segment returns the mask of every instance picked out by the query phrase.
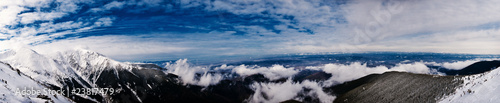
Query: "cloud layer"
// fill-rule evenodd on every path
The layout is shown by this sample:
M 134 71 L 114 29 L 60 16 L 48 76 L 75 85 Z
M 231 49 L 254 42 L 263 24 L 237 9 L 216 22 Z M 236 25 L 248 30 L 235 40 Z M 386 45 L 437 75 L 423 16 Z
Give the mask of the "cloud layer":
M 164 57 L 181 58 L 185 56 L 194 56 L 203 57 L 211 54 L 224 55 L 245 55 L 295 53 L 382 51 L 438 52 L 465 53 L 496 54 L 500 51 L 498 39 L 500 18 L 498 1 L 492 0 L 475 1 L 463 0 L 446 0 L 442 1 L 424 0 L 362 0 L 340 1 L 308 0 L 217 0 L 213 1 L 197 0 L 183 0 L 173 1 L 151 0 L 100 1 L 86 0 L 31 0 L 27 1 L 11 0 L 3 0 L 0 4 L 0 48 L 8 48 L 15 44 L 24 44 L 41 48 L 68 45 L 81 45 L 120 60 L 134 60 L 123 56 L 136 55 L 133 57 Z M 137 58 L 136 60 L 144 60 L 147 58 Z
M 470 60 L 450 62 L 410 62 L 402 61 L 393 66 L 386 66 L 382 65 L 372 66 L 368 66 L 359 62 L 347 63 L 342 64 L 336 63 L 331 63 L 314 66 L 310 66 L 300 69 L 300 67 L 292 67 L 286 68 L 281 65 L 274 65 L 267 67 L 262 67 L 258 65 L 248 66 L 250 65 L 222 65 L 213 67 L 213 68 L 201 66 L 194 66 L 187 61 L 187 59 L 182 59 L 172 63 L 167 63 L 165 68 L 169 69 L 165 72 L 179 75 L 180 79 L 186 84 L 204 86 L 214 85 L 224 79 L 233 80 L 235 77 L 240 78 L 245 78 L 252 75 L 261 74 L 266 78 L 272 81 L 274 80 L 283 79 L 276 82 L 269 82 L 251 81 L 254 82 L 248 86 L 256 92 L 245 101 L 254 103 L 267 102 L 280 102 L 288 100 L 295 100 L 302 101 L 306 98 L 317 100 L 323 103 L 331 103 L 336 97 L 332 95 L 323 89 L 339 84 L 357 79 L 372 74 L 380 74 L 391 71 L 406 72 L 422 74 L 445 75 L 442 73 L 438 72 L 436 68 L 431 69 L 427 66 L 439 66 L 457 70 L 461 69 L 465 65 L 470 65 L 472 61 L 480 61 L 479 59 L 475 60 Z M 333 75 L 325 80 L 318 80 L 312 81 L 306 80 L 298 81 L 294 81 L 296 74 L 303 70 L 312 70 L 321 71 Z

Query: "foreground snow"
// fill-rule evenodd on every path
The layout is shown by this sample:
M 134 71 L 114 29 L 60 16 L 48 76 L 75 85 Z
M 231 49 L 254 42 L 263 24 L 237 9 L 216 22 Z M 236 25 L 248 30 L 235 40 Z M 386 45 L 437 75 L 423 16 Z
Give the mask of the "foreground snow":
M 456 93 L 444 98 L 441 102 L 444 103 L 458 103 L 456 102 L 463 103 L 488 103 L 499 102 L 500 100 L 500 95 L 497 93 L 500 93 L 500 66 L 499 68 L 492 70 L 492 71 L 481 74 L 472 75 L 463 77 L 464 83 L 461 87 L 456 90 L 455 92 Z
M 46 90 L 48 89 L 39 84 L 35 81 L 21 73 L 18 72 L 14 69 L 8 65 L 3 63 L 4 62 L 0 62 L 0 101 L 8 103 L 17 103 L 42 102 L 67 103 L 72 101 L 59 94 L 53 95 L 46 95 L 48 99 L 44 99 L 37 97 L 40 95 L 35 95 L 38 93 L 25 93 L 23 94 L 22 90 L 35 90 Z M 38 94 L 46 94 L 43 92 L 39 93 Z

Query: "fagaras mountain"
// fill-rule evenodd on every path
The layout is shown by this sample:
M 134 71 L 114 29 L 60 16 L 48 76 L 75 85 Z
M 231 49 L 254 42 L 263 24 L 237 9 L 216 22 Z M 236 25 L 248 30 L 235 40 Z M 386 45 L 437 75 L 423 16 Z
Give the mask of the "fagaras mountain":
M 427 55 L 444 57 L 445 54 L 403 54 L 416 57 L 406 60 L 400 60 L 387 58 L 375 59 L 370 57 L 399 56 L 398 53 L 383 53 L 319 55 L 308 55 L 266 58 L 255 60 L 203 66 L 189 64 L 185 59 L 161 64 L 147 63 L 132 63 L 116 61 L 96 52 L 82 49 L 76 49 L 50 54 L 40 54 L 33 50 L 25 48 L 4 50 L 0 54 L 0 101 L 12 103 L 19 102 L 50 102 L 61 103 L 70 102 L 85 103 L 89 102 L 106 103 L 120 103 L 161 102 L 176 103 L 199 102 L 228 103 L 251 102 L 344 102 L 479 102 L 494 102 L 495 96 L 499 91 L 500 70 L 496 69 L 500 66 L 500 62 L 492 59 L 475 59 L 451 62 L 447 60 L 437 60 L 432 62 L 421 58 L 427 58 Z M 91 95 L 74 94 L 67 92 L 62 94 L 44 95 L 20 95 L 18 90 L 73 90 L 82 88 L 114 88 L 115 94 L 101 93 Z M 335 62 L 324 58 L 336 57 Z

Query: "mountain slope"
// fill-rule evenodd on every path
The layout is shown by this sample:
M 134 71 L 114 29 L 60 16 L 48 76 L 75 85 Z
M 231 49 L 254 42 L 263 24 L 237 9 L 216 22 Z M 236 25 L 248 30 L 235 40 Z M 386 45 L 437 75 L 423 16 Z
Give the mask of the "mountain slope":
M 496 89 L 500 85 L 498 76 L 500 75 L 500 69 L 494 69 L 500 67 L 500 62 L 496 60 L 491 61 L 480 61 L 472 64 L 460 70 L 455 70 L 448 72 L 453 74 L 455 76 L 444 76 L 421 74 L 416 74 L 400 72 L 388 72 L 381 74 L 372 74 L 361 78 L 328 88 L 326 88 L 339 96 L 334 102 L 338 103 L 343 102 L 440 102 L 462 102 L 466 101 L 475 102 L 493 102 L 497 99 L 496 93 L 500 92 L 500 89 Z M 479 93 L 475 93 L 476 90 Z
M 71 102 L 71 100 L 59 94 L 51 95 L 45 95 L 45 93 L 29 93 L 25 94 L 21 91 L 24 90 L 47 90 L 47 87 L 44 86 L 39 84 L 31 78 L 26 76 L 17 69 L 12 68 L 10 65 L 2 62 L 0 62 L 0 101 L 11 103 L 24 102 L 54 102 L 59 103 L 66 102 Z M 32 95 L 32 94 L 36 94 L 37 95 Z
M 216 103 L 257 102 L 301 101 L 306 102 L 424 102 L 436 102 L 446 95 L 452 95 L 448 101 L 453 101 L 461 91 L 473 94 L 475 90 L 486 93 L 484 86 L 474 86 L 479 83 L 489 84 L 496 86 L 495 82 L 486 82 L 488 78 L 496 78 L 493 74 L 485 78 L 473 75 L 469 76 L 443 76 L 397 72 L 388 72 L 381 74 L 372 74 L 343 84 L 332 86 L 324 82 L 333 77 L 331 73 L 324 72 L 320 69 L 303 70 L 292 75 L 271 79 L 262 71 L 247 75 L 239 76 L 232 71 L 236 68 L 226 68 L 221 71 L 189 72 L 194 69 L 204 70 L 209 68 L 187 66 L 187 60 L 180 60 L 180 65 L 166 66 L 165 68 L 152 64 L 135 64 L 118 62 L 96 52 L 80 49 L 76 49 L 58 53 L 54 55 L 42 55 L 30 49 L 19 49 L 0 52 L 0 82 L 5 87 L 0 87 L 0 101 L 17 102 L 31 102 L 56 101 L 67 102 L 71 101 L 80 102 L 128 103 L 151 102 L 211 102 Z M 37 89 L 72 90 L 79 88 L 114 88 L 114 94 L 77 95 L 79 94 L 40 96 L 22 96 L 14 95 L 13 89 L 22 86 L 33 87 Z M 461 71 L 452 71 L 459 73 L 483 72 L 499 66 L 498 61 L 483 61 L 472 64 Z M 206 85 L 200 85 L 189 83 L 185 80 L 200 80 L 205 79 L 211 82 Z M 219 75 L 221 79 L 217 79 L 212 85 L 213 80 L 203 78 L 207 75 Z M 190 75 L 183 75 L 183 73 L 172 74 L 177 70 L 188 71 Z M 27 81 L 26 84 L 20 84 L 10 83 L 14 81 Z M 290 91 L 286 96 L 280 96 L 283 90 Z M 257 68 L 247 68 L 243 66 L 238 66 L 250 70 L 254 70 Z M 273 69 L 263 67 L 262 70 Z M 348 70 L 354 67 L 346 66 Z M 223 79 L 223 75 L 230 76 Z M 473 89 L 470 93 L 468 89 Z M 67 100 L 63 98 L 71 98 Z
M 94 86 L 96 81 L 99 76 L 98 74 L 104 70 L 111 69 L 120 69 L 129 70 L 129 71 L 133 68 L 141 68 L 141 67 L 123 63 L 116 61 L 106 57 L 103 55 L 96 52 L 86 50 L 82 49 L 74 49 L 76 50 L 71 50 L 60 53 L 57 55 L 56 59 L 62 62 L 61 64 L 65 65 L 73 69 L 79 77 L 81 77 L 87 82 Z
M 461 77 L 460 79 L 464 81 L 464 83 L 460 85 L 452 95 L 446 97 L 439 102 L 448 103 L 454 103 L 458 102 L 469 103 L 494 103 L 500 101 L 500 99 L 498 93 L 500 93 L 500 68 L 497 68 L 493 70 L 485 73 L 478 74 L 465 76 Z
M 334 102 L 338 103 L 349 102 L 435 102 L 444 96 L 450 94 L 454 92 L 454 88 L 459 86 L 459 84 L 463 82 L 455 78 L 457 77 L 451 76 L 437 76 L 422 74 L 416 74 L 400 72 L 388 72 L 381 74 L 373 74 L 354 81 L 349 82 L 336 86 L 339 87 L 346 85 L 351 85 L 345 87 L 355 87 L 355 88 L 344 93 L 337 98 Z
M 76 88 L 98 88 L 94 83 L 99 73 L 100 72 L 105 69 L 130 69 L 132 66 L 112 60 L 98 53 L 80 49 L 72 50 L 61 53 L 55 57 L 46 56 L 38 53 L 30 49 L 24 48 L 16 48 L 18 49 L 3 51 L 5 52 L 0 53 L 0 61 L 2 61 L 12 65 L 14 68 L 18 68 L 20 72 L 24 73 L 29 77 L 34 79 L 38 83 L 46 86 L 50 89 L 56 90 L 58 89 L 73 90 Z M 98 95 L 87 96 L 83 95 L 74 95 L 70 94 L 66 97 L 72 98 L 77 101 L 86 102 L 103 102 L 106 96 L 98 94 Z
M 71 75 L 73 72 L 71 68 L 63 66 L 62 64 L 52 59 L 38 53 L 30 49 L 24 48 L 19 48 L 15 50 L 10 50 L 0 53 L 0 61 L 7 63 L 18 69 L 23 73 L 24 73 L 39 82 L 54 85 L 59 87 L 63 85 L 57 81 L 59 80 L 66 77 L 73 77 L 75 76 Z

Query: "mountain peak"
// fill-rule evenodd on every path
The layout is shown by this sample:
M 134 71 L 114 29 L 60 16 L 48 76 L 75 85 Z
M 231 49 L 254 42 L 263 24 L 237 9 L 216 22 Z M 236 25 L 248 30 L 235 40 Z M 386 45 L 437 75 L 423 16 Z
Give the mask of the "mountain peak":
M 101 65 L 106 66 L 104 67 L 123 65 L 123 66 L 127 64 L 125 64 L 111 59 L 102 54 L 92 51 L 84 49 L 72 49 L 74 50 L 69 50 L 61 53 L 61 55 L 59 59 L 62 59 L 62 61 L 66 61 L 70 63 L 71 64 L 77 64 L 81 67 L 84 67 Z M 74 66 L 76 65 L 71 65 Z M 100 68 L 103 69 L 105 68 Z

